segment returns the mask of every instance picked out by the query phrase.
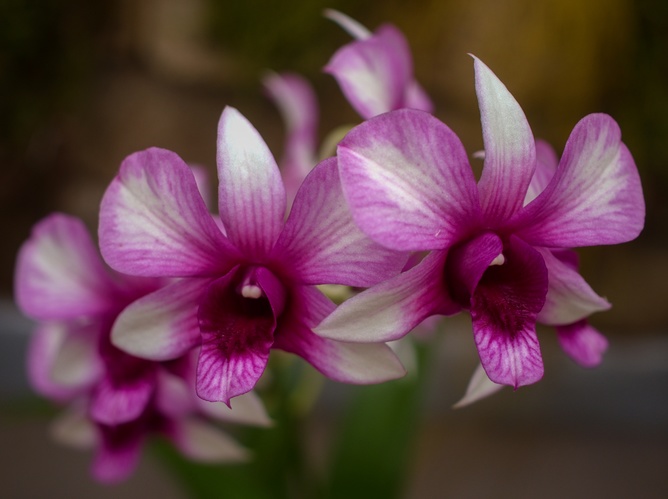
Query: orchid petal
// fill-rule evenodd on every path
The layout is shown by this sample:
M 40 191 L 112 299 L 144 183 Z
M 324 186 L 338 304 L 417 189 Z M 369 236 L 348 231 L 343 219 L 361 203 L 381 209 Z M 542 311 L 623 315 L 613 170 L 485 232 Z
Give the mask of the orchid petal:
M 549 325 L 561 325 L 574 323 L 598 311 L 608 310 L 611 306 L 609 302 L 596 294 L 581 276 L 576 269 L 556 257 L 550 250 L 542 248 L 536 248 L 542 255 L 548 270 L 548 289 L 545 304 L 538 316 L 538 322 Z
M 496 259 L 506 260 L 503 254 L 503 244 L 499 236 L 490 232 L 483 232 L 471 240 L 453 247 L 448 255 L 446 265 L 446 274 L 450 293 L 455 301 L 465 308 L 470 308 L 471 298 L 483 275 Z
M 114 324 L 111 335 L 113 344 L 118 348 L 134 356 L 155 361 L 171 360 L 181 356 L 200 342 L 200 334 L 197 313 L 197 306 L 200 299 L 206 291 L 210 279 L 197 279 L 193 278 L 176 281 L 134 302 L 121 313 Z
M 219 429 L 194 417 L 175 421 L 169 434 L 176 447 L 187 457 L 196 461 L 209 463 L 218 462 L 239 462 L 246 461 L 249 457 L 249 453 L 242 447 Z
M 457 402 L 452 408 L 461 408 L 472 404 L 497 392 L 502 389 L 504 385 L 495 383 L 490 380 L 481 364 L 479 364 L 474 373 L 468 385 L 464 397 Z
M 195 384 L 195 380 L 194 371 L 184 378 L 181 373 L 176 374 L 164 368 L 160 368 L 156 370 L 156 383 L 154 395 L 154 403 L 158 411 L 162 414 L 171 419 L 177 419 L 182 418 L 196 411 L 197 404 L 200 399 L 196 396 L 194 388 Z M 185 356 L 191 356 L 198 349 L 194 349 Z M 195 370 L 190 368 L 188 371 Z
M 585 367 L 595 367 L 601 363 L 603 355 L 608 347 L 608 341 L 599 331 L 594 328 L 584 319 L 573 324 L 562 326 L 557 326 L 558 341 L 562 349 L 574 360 L 579 364 Z
M 404 107 L 405 90 L 412 78 L 412 60 L 407 41 L 401 32 L 392 25 L 383 25 L 371 37 L 352 42 L 340 48 L 332 57 L 324 69 L 336 79 L 349 103 L 364 119 L 389 111 Z
M 196 402 L 201 412 L 210 417 L 216 419 L 226 422 L 263 427 L 268 427 L 273 424 L 259 396 L 254 392 L 248 392 L 234 398 L 231 402 L 231 408 L 221 402 L 210 402 L 197 398 Z
M 612 118 L 604 114 L 593 114 L 585 117 L 576 125 L 567 143 L 560 163 L 552 180 L 545 190 L 516 217 L 512 225 L 518 228 L 517 234 L 531 245 L 564 248 L 626 242 L 635 238 L 641 230 L 644 222 L 645 209 L 639 175 L 631 154 L 621 140 L 621 133 L 617 124 Z
M 526 205 L 538 196 L 549 184 L 556 170 L 559 160 L 556 153 L 550 144 L 543 140 L 538 139 L 535 144 L 536 150 L 536 167 L 523 204 Z
M 403 107 L 422 110 L 433 114 L 434 108 L 433 102 L 424 89 L 417 81 L 414 80 L 409 82 L 405 91 L 404 102 Z
M 316 287 L 301 287 L 298 299 L 301 303 L 297 307 L 308 311 L 299 313 L 277 332 L 274 347 L 293 353 L 303 358 L 328 378 L 345 383 L 360 384 L 375 384 L 405 376 L 405 370 L 390 347 L 382 343 L 351 343 L 335 341 L 323 338 L 313 333 L 310 324 L 316 316 L 324 317 L 334 306 Z
M 213 192 L 210 178 L 207 170 L 202 166 L 190 164 L 189 165 L 195 179 L 198 190 L 209 211 L 212 211 L 214 206 L 212 195 Z
M 75 449 L 86 450 L 93 448 L 99 441 L 95 425 L 90 421 L 82 404 L 74 403 L 72 406 L 58 416 L 53 422 L 50 427 L 50 433 L 53 439 L 57 442 Z
M 230 240 L 238 247 L 241 252 L 252 257 L 260 257 L 266 255 L 274 244 L 282 228 L 286 207 L 286 196 L 278 167 L 265 142 L 249 121 L 234 108 L 226 107 L 221 116 L 218 127 L 218 140 L 217 165 L 219 181 L 219 213 Z
M 543 374 L 543 364 L 535 329 L 536 317 L 543 306 L 547 289 L 547 270 L 540 254 L 517 237 L 511 236 L 504 248 L 505 263 L 490 266 L 479 281 L 471 300 L 471 312 L 475 341 L 483 367 L 492 382 L 518 387 L 539 381 Z
M 104 265 L 85 226 L 81 220 L 61 214 L 52 214 L 35 225 L 29 240 L 24 243 L 18 254 L 15 283 L 15 294 L 17 303 L 25 314 L 37 319 L 46 320 L 77 318 L 94 315 L 108 311 L 115 306 L 114 296 L 115 284 Z
M 350 211 L 345 201 L 339 180 L 336 158 L 331 158 L 319 164 L 307 178 L 299 192 L 283 231 L 277 243 L 274 253 L 280 261 L 289 262 L 293 269 L 293 274 L 306 284 L 334 283 L 360 287 L 368 287 L 399 272 L 407 257 L 403 254 L 384 248 L 371 240 L 354 224 Z
M 105 483 L 118 483 L 128 478 L 137 467 L 145 434 L 140 427 L 141 422 L 132 422 L 114 426 L 98 425 L 102 435 L 101 444 L 97 451 L 92 464 L 92 473 L 96 480 Z
M 89 327 L 77 327 L 63 323 L 44 323 L 37 328 L 31 341 L 28 353 L 28 375 L 34 389 L 43 395 L 61 401 L 69 399 L 85 390 L 98 380 L 103 371 L 103 365 L 97 352 L 98 332 Z
M 424 250 L 445 248 L 462 235 L 464 230 L 477 220 L 478 210 L 477 191 L 472 171 L 460 140 L 447 126 L 429 114 L 421 111 L 405 109 L 375 117 L 354 128 L 341 142 L 337 150 L 342 186 L 351 208 L 355 222 L 373 239 L 386 247 L 397 250 Z
M 285 300 L 275 283 L 265 275 L 258 276 L 257 283 L 264 295 L 254 298 L 244 297 L 237 291 L 240 271 L 236 266 L 231 272 L 211 283 L 200 305 L 198 314 L 202 339 L 202 344 L 197 369 L 197 393 L 200 398 L 210 401 L 222 401 L 230 406 L 230 399 L 251 390 L 265 369 L 273 339 L 273 335 L 276 325 L 275 310 L 281 306 L 280 302 Z
M 508 219 L 522 207 L 526 193 L 535 169 L 535 145 L 533 136 L 527 120 L 520 106 L 505 86 L 483 62 L 474 57 L 476 91 L 478 98 L 481 116 L 485 154 L 483 171 L 479 183 L 480 200 L 486 221 L 492 226 Z
M 141 377 L 120 385 L 107 375 L 96 385 L 92 395 L 90 411 L 92 419 L 102 424 L 113 425 L 124 423 L 137 419 L 147 406 L 155 387 L 153 378 Z
M 451 301 L 445 288 L 443 273 L 445 255 L 441 252 L 434 252 L 413 268 L 366 290 L 346 301 L 313 330 L 322 337 L 341 341 L 356 342 L 384 342 L 398 339 L 406 335 L 426 317 L 436 314 L 450 315 L 459 311 L 460 307 Z
M 100 343 L 100 354 L 104 361 L 106 368 L 105 374 L 92 390 L 89 410 L 92 419 L 99 423 L 107 425 L 117 425 L 138 419 L 147 407 L 155 391 L 156 381 L 155 368 L 156 364 L 124 353 L 112 345 L 109 337 L 104 337 Z
M 175 277 L 209 275 L 216 272 L 238 254 L 223 235 L 210 215 L 200 194 L 192 171 L 174 152 L 153 148 L 132 155 L 125 159 L 117 176 L 106 191 L 101 204 L 99 236 L 102 255 L 114 269 L 134 275 Z
M 273 101 L 278 106 L 287 128 L 284 152 L 280 164 L 281 173 L 285 186 L 287 198 L 290 205 L 303 180 L 317 162 L 316 157 L 316 141 L 318 110 L 315 93 L 307 81 L 303 78 L 295 74 L 272 74 L 264 79 L 264 85 Z
M 338 11 L 333 9 L 325 9 L 324 16 L 335 22 L 343 29 L 354 38 L 361 40 L 371 37 L 373 33 L 357 21 Z

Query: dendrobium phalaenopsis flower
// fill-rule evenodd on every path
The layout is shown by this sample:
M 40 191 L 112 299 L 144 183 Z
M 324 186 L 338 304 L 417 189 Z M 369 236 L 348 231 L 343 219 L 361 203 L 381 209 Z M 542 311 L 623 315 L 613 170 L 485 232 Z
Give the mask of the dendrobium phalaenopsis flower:
M 534 174 L 543 175 L 537 168 L 537 147 L 523 111 L 504 85 L 481 61 L 475 58 L 475 82 L 481 113 L 484 147 L 484 169 L 477 184 L 460 140 L 446 125 L 427 113 L 409 109 L 396 111 L 373 118 L 353 129 L 338 145 L 338 160 L 342 185 L 356 222 L 372 239 L 389 248 L 402 251 L 431 250 L 419 265 L 346 301 L 315 330 L 324 337 L 347 341 L 389 341 L 403 336 L 428 315 L 471 311 L 474 338 L 483 368 L 493 382 L 517 387 L 538 381 L 543 376 L 543 364 L 535 328 L 537 320 L 564 328 L 561 336 L 585 357 L 595 357 L 596 341 L 588 343 L 592 330 L 580 321 L 595 311 L 609 308 L 608 302 L 597 296 L 576 270 L 569 248 L 619 243 L 635 239 L 644 224 L 644 203 L 637 169 L 614 120 L 605 114 L 589 114 L 574 127 L 556 171 L 538 195 L 525 205 Z
M 104 195 L 100 216 L 100 243 L 103 256 L 112 267 L 127 274 L 181 278 L 131 304 L 116 321 L 112 335 L 112 343 L 131 354 L 153 360 L 170 360 L 201 344 L 197 372 L 197 394 L 204 399 L 229 403 L 230 399 L 252 389 L 265 369 L 272 347 L 300 355 L 329 378 L 350 383 L 376 383 L 404 375 L 403 368 L 387 345 L 339 342 L 318 337 L 311 330 L 335 307 L 314 285 L 335 284 L 368 287 L 399 272 L 406 258 L 403 254 L 383 248 L 366 237 L 353 222 L 341 190 L 335 158 L 324 161 L 307 176 L 285 221 L 286 195 L 276 162 L 256 129 L 234 108 L 227 107 L 220 118 L 218 133 L 219 223 L 209 214 L 186 164 L 173 152 L 155 148 L 128 156 Z
M 279 164 L 285 187 L 286 195 L 290 206 L 304 179 L 317 163 L 317 132 L 319 112 L 315 92 L 306 79 L 294 73 L 272 73 L 262 80 L 269 96 L 279 109 L 286 126 L 284 148 L 283 154 Z
M 351 106 L 365 119 L 393 110 L 404 108 L 412 108 L 431 112 L 433 108 L 432 102 L 422 87 L 414 78 L 412 56 L 407 42 L 403 34 L 395 27 L 389 24 L 382 25 L 373 33 L 351 18 L 337 11 L 326 10 L 325 15 L 337 23 L 353 37 L 354 41 L 340 48 L 332 57 L 323 71 L 334 76 Z
M 204 403 L 194 392 L 194 361 L 186 357 L 166 363 L 160 363 L 134 357 L 116 348 L 110 341 L 112 325 L 121 311 L 135 300 L 162 287 L 167 280 L 125 276 L 108 269 L 100 257 L 84 224 L 78 219 L 62 214 L 52 214 L 34 226 L 31 236 L 20 249 L 17 262 L 15 288 L 17 303 L 24 313 L 39 322 L 29 350 L 28 367 L 29 377 L 36 391 L 55 401 L 70 404 L 68 415 L 57 426 L 57 436 L 66 443 L 91 446 L 97 449 L 92 471 L 96 478 L 106 482 L 123 480 L 135 469 L 145 437 L 156 433 L 166 436 L 183 452 L 193 459 L 227 461 L 244 459 L 246 452 L 207 421 L 210 417 L 253 424 L 268 424 L 268 418 L 256 395 L 250 394 L 232 410 L 222 404 Z

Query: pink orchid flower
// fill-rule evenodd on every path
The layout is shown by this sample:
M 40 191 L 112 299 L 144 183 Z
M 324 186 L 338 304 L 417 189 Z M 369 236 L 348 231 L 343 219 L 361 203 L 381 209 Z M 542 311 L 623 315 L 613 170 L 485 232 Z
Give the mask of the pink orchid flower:
M 197 370 L 197 393 L 202 399 L 229 403 L 230 399 L 251 390 L 265 369 L 272 347 L 300 355 L 329 378 L 350 383 L 376 383 L 404 375 L 403 368 L 387 345 L 338 342 L 319 337 L 311 331 L 335 307 L 314 285 L 331 283 L 367 287 L 400 271 L 406 257 L 373 243 L 355 225 L 342 195 L 335 159 L 326 160 L 311 172 L 299 191 L 286 221 L 286 192 L 274 159 L 258 132 L 237 110 L 227 107 L 221 116 L 218 133 L 219 216 L 223 231 L 206 209 L 189 168 L 174 152 L 153 148 L 127 157 L 103 198 L 100 217 L 100 243 L 103 256 L 114 269 L 134 275 L 181 278 L 131 304 L 116 321 L 111 337 L 114 344 L 130 354 L 155 361 L 177 358 L 196 346 L 201 346 Z
M 331 58 L 324 71 L 334 76 L 346 98 L 363 119 L 367 119 L 385 112 L 405 108 L 413 108 L 432 112 L 433 106 L 429 97 L 413 76 L 413 62 L 409 46 L 403 34 L 395 27 L 389 24 L 383 25 L 372 33 L 356 21 L 337 11 L 327 9 L 326 16 L 335 21 L 356 40 L 340 48 Z
M 390 341 L 406 335 L 421 320 L 434 314 L 450 315 L 466 308 L 472 315 L 474 338 L 483 368 L 491 381 L 516 387 L 536 382 L 543 376 L 543 364 L 535 328 L 537 319 L 558 326 L 576 323 L 594 311 L 608 309 L 609 303 L 595 294 L 573 266 L 565 262 L 561 250 L 584 246 L 622 243 L 636 238 L 644 224 L 644 202 L 637 169 L 614 120 L 603 113 L 586 116 L 574 128 L 558 166 L 545 188 L 525 206 L 525 200 L 536 169 L 536 147 L 530 127 L 518 103 L 490 69 L 475 58 L 476 87 L 481 113 L 485 154 L 483 174 L 477 184 L 460 140 L 447 126 L 429 114 L 414 110 L 399 110 L 373 118 L 352 130 L 338 145 L 338 159 L 342 185 L 356 222 L 371 238 L 388 248 L 405 251 L 432 250 L 419 265 L 346 301 L 315 330 L 322 336 L 343 341 Z M 584 340 L 578 348 L 593 347 Z M 590 334 L 581 330 L 575 336 Z
M 305 78 L 293 73 L 271 73 L 262 81 L 269 96 L 279 109 L 286 127 L 286 137 L 283 154 L 279 164 L 286 191 L 286 195 L 290 205 L 294 199 L 299 188 L 304 179 L 317 163 L 317 142 L 318 106 L 314 90 Z
M 114 482 L 127 478 L 136 467 L 143 441 L 150 434 L 159 433 L 167 436 L 187 455 L 196 459 L 229 461 L 244 458 L 245 450 L 205 421 L 211 417 L 250 424 L 267 425 L 268 419 L 260 401 L 253 393 L 236 405 L 234 411 L 224 406 L 224 414 L 210 402 L 207 408 L 194 393 L 194 364 L 184 357 L 165 364 L 130 356 L 111 344 L 110 335 L 113 323 L 121 311 L 135 300 L 162 287 L 165 279 L 137 278 L 115 273 L 106 267 L 99 255 L 84 224 L 78 219 L 61 214 L 52 214 L 37 224 L 19 252 L 15 283 L 17 303 L 24 313 L 40 322 L 31 344 L 28 362 L 29 377 L 36 390 L 49 398 L 70 404 L 72 416 L 58 426 L 58 437 L 66 443 L 97 447 L 92 474 L 101 481 Z M 208 441 L 201 440 L 201 433 L 212 434 Z

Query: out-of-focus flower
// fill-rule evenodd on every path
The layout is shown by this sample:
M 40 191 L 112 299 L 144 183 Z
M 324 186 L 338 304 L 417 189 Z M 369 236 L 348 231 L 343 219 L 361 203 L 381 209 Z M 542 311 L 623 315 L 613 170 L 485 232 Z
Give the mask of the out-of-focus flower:
M 405 371 L 387 345 L 338 342 L 319 337 L 311 331 L 335 307 L 314 285 L 331 283 L 367 287 L 399 272 L 406 258 L 401 254 L 372 243 L 355 225 L 342 195 L 335 159 L 322 162 L 305 180 L 285 221 L 286 195 L 277 165 L 257 130 L 236 110 L 229 107 L 222 113 L 218 133 L 219 214 L 223 232 L 208 212 L 187 166 L 174 152 L 153 148 L 127 157 L 103 198 L 100 217 L 100 243 L 104 259 L 113 267 L 128 274 L 182 278 L 132 303 L 116 321 L 112 335 L 113 344 L 134 355 L 153 360 L 171 360 L 201 345 L 197 371 L 197 395 L 207 400 L 229 402 L 231 398 L 251 390 L 264 370 L 271 348 L 280 348 L 303 357 L 329 378 L 350 383 L 376 383 L 401 376 Z
M 488 67 L 475 58 L 476 89 L 481 111 L 485 153 L 483 174 L 477 184 L 460 140 L 448 127 L 430 115 L 416 110 L 398 110 L 372 119 L 354 128 L 338 146 L 338 159 L 342 184 L 357 224 L 373 239 L 388 248 L 406 251 L 433 250 L 419 265 L 346 301 L 315 330 L 322 336 L 345 341 L 390 341 L 406 335 L 421 319 L 434 314 L 453 314 L 464 308 L 471 312 L 475 340 L 483 367 L 491 381 L 516 387 L 538 381 L 544 370 L 535 328 L 537 319 L 556 325 L 573 324 L 597 310 L 608 309 L 609 303 L 595 294 L 573 266 L 564 263 L 558 256 L 561 249 L 600 244 L 616 244 L 634 239 L 644 224 L 644 203 L 637 169 L 614 120 L 605 114 L 592 114 L 582 119 L 572 131 L 559 165 L 545 188 L 529 204 L 524 204 L 536 167 L 536 146 L 528 123 L 518 103 Z
M 432 112 L 433 106 L 429 97 L 413 76 L 413 62 L 408 44 L 403 34 L 395 27 L 389 24 L 382 25 L 373 33 L 357 22 L 338 11 L 328 10 L 324 14 L 337 23 L 356 40 L 338 49 L 323 70 L 334 76 L 346 98 L 362 118 L 366 119 L 388 111 L 404 108 L 413 108 Z
M 288 204 L 291 205 L 303 180 L 318 162 L 316 150 L 318 119 L 318 108 L 316 96 L 310 84 L 302 77 L 293 73 L 270 73 L 263 81 L 268 94 L 279 109 L 286 126 L 286 137 L 283 154 L 279 164 L 285 187 Z
M 38 223 L 19 252 L 15 283 L 17 303 L 24 313 L 40 322 L 29 350 L 28 371 L 33 385 L 38 392 L 60 402 L 70 402 L 70 415 L 57 426 L 57 435 L 61 441 L 79 445 L 93 445 L 97 449 L 93 467 L 94 477 L 105 482 L 118 481 L 127 477 L 135 468 L 144 439 L 153 432 L 166 435 L 187 455 L 195 459 L 218 460 L 237 460 L 245 458 L 245 450 L 205 421 L 207 415 L 220 417 L 221 411 L 210 404 L 206 408 L 195 395 L 194 385 L 185 383 L 191 377 L 187 366 L 193 364 L 184 358 L 168 363 L 157 363 L 128 355 L 111 344 L 110 335 L 113 322 L 121 311 L 135 300 L 162 287 L 165 279 L 139 278 L 116 274 L 104 265 L 83 223 L 78 219 L 61 214 L 53 214 Z M 253 394 L 240 403 L 241 409 L 233 412 L 225 406 L 223 418 L 253 424 L 267 424 L 268 420 L 261 403 Z

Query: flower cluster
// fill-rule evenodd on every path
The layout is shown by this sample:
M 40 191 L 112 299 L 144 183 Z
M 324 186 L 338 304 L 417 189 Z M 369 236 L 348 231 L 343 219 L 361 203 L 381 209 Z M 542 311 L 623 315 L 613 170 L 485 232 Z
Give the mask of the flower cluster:
M 33 384 L 44 395 L 70 404 L 72 415 L 58 432 L 75 441 L 97 442 L 96 477 L 107 480 L 121 479 L 133 469 L 143 437 L 151 433 L 165 434 L 188 456 L 204 459 L 238 459 L 245 452 L 206 423 L 212 417 L 253 424 L 268 424 L 267 416 L 252 391 L 266 368 L 272 350 L 279 349 L 300 356 L 328 378 L 347 383 L 378 383 L 401 377 L 406 371 L 387 342 L 402 338 L 427 318 L 468 311 L 481 363 L 464 400 L 470 402 L 506 384 L 516 388 L 542 379 L 544 369 L 535 324 L 555 326 L 563 350 L 583 366 L 598 365 L 608 342 L 587 321 L 588 315 L 611 307 L 580 276 L 574 247 L 627 242 L 638 236 L 644 222 L 644 204 L 637 169 L 614 120 L 603 113 L 586 116 L 574 128 L 559 161 L 552 147 L 534 137 L 520 105 L 487 66 L 474 56 L 475 84 L 482 120 L 484 169 L 477 181 L 460 140 L 450 128 L 432 115 L 433 103 L 414 78 L 410 50 L 401 32 L 387 24 L 373 33 L 341 13 L 326 13 L 355 38 L 335 53 L 324 69 L 338 81 L 344 95 L 364 121 L 349 131 L 336 147 L 336 155 L 316 162 L 317 104 L 308 83 L 296 75 L 271 75 L 264 83 L 288 123 L 286 146 L 280 169 L 259 133 L 239 111 L 228 106 L 221 115 L 217 138 L 218 211 L 212 215 L 198 187 L 197 175 L 175 152 L 153 148 L 127 156 L 101 201 L 98 244 L 107 269 L 80 221 L 57 213 L 40 222 L 20 252 L 16 277 L 16 298 L 23 311 L 40 322 L 28 359 Z M 337 307 L 323 291 L 323 284 L 365 289 Z

